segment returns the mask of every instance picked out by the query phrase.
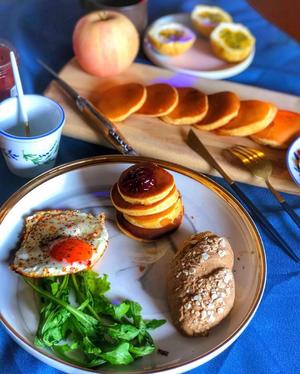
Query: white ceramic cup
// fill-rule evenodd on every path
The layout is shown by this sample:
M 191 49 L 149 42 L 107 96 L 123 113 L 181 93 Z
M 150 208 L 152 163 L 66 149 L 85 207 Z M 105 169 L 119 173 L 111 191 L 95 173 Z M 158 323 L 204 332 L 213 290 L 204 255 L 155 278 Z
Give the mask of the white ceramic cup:
M 18 119 L 19 115 L 19 108 L 17 98 L 10 98 L 3 101 L 0 105 L 0 148 L 10 171 L 19 176 L 30 178 L 38 175 L 54 166 L 59 146 L 62 129 L 65 121 L 65 116 L 63 108 L 56 102 L 49 98 L 39 95 L 25 95 L 24 98 L 29 122 L 30 136 L 26 138 L 25 129 L 20 123 Z

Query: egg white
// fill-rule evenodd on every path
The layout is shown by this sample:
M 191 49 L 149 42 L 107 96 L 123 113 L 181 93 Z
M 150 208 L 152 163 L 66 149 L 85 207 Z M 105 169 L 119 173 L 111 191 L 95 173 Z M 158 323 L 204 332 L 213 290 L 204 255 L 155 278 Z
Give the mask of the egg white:
M 40 211 L 26 218 L 25 227 L 22 241 L 20 247 L 16 253 L 11 269 L 25 276 L 37 278 L 51 276 L 56 276 L 79 272 L 93 266 L 103 254 L 108 244 L 108 233 L 105 224 L 105 217 L 103 213 L 96 217 L 91 214 L 81 212 L 77 210 L 50 210 L 46 211 Z M 89 243 L 93 248 L 92 255 L 89 261 L 69 263 L 65 261 L 58 261 L 50 256 L 51 249 L 55 243 L 70 237 L 80 239 Z

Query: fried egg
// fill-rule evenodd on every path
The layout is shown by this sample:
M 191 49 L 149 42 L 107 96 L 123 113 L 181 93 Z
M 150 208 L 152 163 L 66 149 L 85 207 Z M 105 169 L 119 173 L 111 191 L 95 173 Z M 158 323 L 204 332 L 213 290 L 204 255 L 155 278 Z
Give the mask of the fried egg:
M 99 259 L 103 254 L 108 244 L 108 233 L 105 226 L 105 217 L 103 213 L 98 216 L 76 210 L 49 210 L 47 211 L 40 211 L 26 218 L 25 227 L 22 240 L 20 247 L 16 253 L 11 269 L 23 275 L 36 278 L 43 277 L 63 275 L 78 272 L 92 267 Z

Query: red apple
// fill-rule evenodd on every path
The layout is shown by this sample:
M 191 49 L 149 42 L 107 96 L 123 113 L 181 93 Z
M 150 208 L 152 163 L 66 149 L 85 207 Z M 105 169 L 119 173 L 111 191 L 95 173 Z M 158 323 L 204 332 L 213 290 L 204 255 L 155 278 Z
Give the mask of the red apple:
M 103 77 L 112 76 L 118 74 L 127 68 L 133 61 L 138 53 L 139 45 L 139 35 L 133 23 L 125 16 L 120 13 L 112 11 L 95 11 L 84 16 L 79 20 L 75 26 L 73 34 L 73 49 L 79 63 L 84 70 L 89 73 L 94 75 Z

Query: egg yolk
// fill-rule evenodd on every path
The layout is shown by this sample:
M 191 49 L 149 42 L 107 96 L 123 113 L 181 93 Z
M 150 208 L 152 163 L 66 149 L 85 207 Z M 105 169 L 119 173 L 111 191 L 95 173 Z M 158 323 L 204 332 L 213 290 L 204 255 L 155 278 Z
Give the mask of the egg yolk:
M 55 260 L 60 261 L 65 261 L 69 263 L 78 262 L 83 262 L 88 260 L 92 257 L 93 247 L 88 243 L 80 239 L 74 238 L 69 238 L 64 240 L 60 241 L 53 246 L 51 250 L 51 255 Z

